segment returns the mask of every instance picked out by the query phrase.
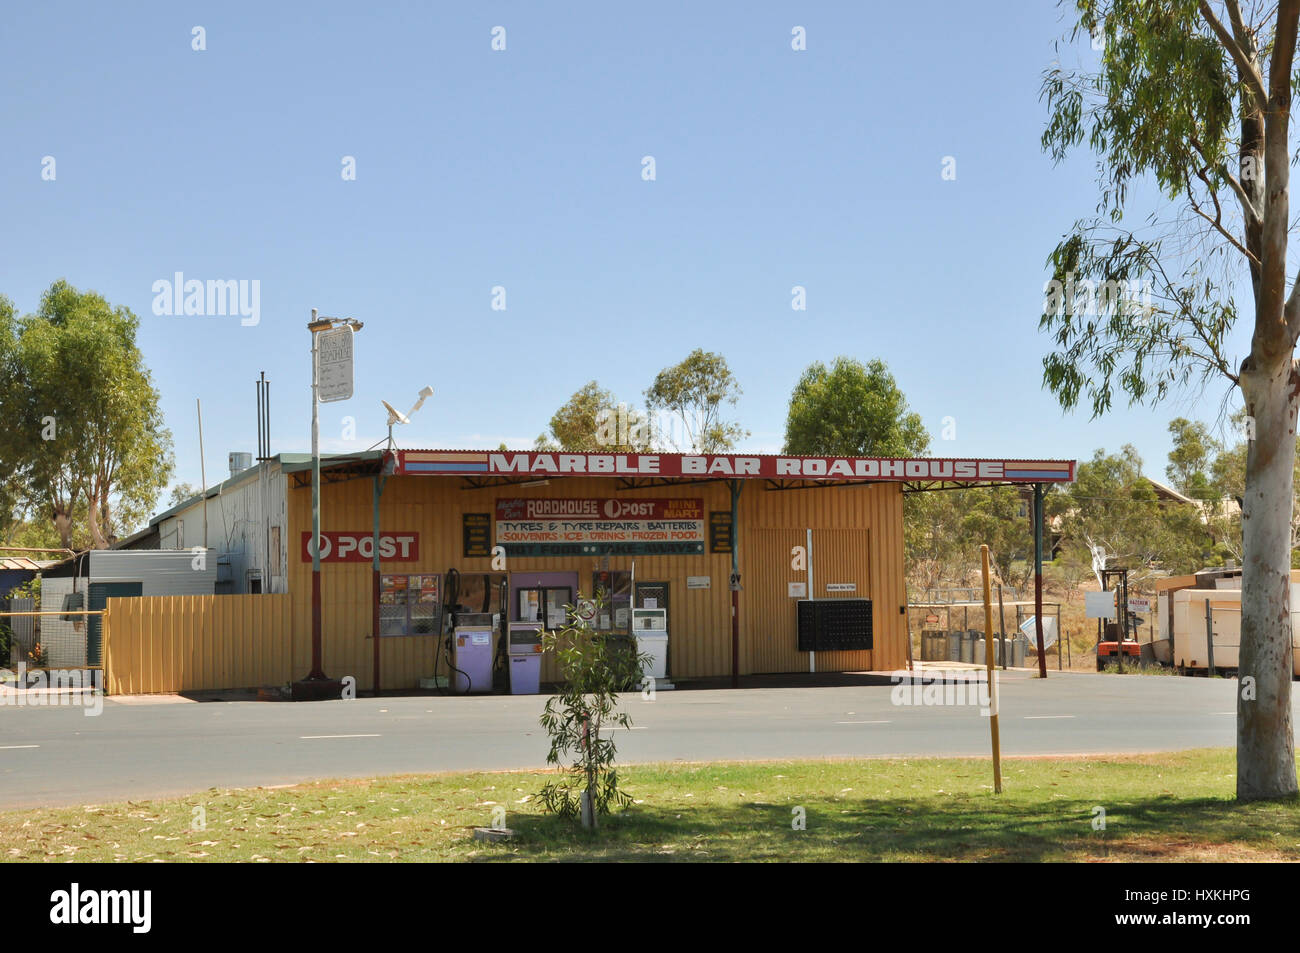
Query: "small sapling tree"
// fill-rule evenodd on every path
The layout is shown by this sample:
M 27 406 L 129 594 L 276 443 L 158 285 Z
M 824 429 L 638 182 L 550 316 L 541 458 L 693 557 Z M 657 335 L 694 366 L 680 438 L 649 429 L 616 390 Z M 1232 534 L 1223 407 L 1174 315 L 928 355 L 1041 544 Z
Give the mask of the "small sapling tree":
M 614 737 L 602 735 L 602 729 L 631 727 L 630 715 L 619 709 L 618 692 L 628 685 L 640 683 L 651 656 L 637 652 L 635 640 L 614 637 L 598 632 L 571 607 L 566 607 L 566 624 L 556 630 L 542 632 L 543 650 L 555 653 L 563 681 L 561 691 L 548 700 L 540 720 L 552 740 L 546 762 L 563 767 L 560 779 L 546 784 L 539 796 L 546 809 L 564 818 L 580 817 L 584 827 L 596 828 L 598 816 L 632 803 L 629 794 L 619 789 Z

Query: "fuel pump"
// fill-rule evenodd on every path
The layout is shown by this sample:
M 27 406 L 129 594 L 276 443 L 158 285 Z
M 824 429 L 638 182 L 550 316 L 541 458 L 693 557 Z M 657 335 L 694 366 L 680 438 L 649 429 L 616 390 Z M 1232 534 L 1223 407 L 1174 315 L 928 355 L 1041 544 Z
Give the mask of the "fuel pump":
M 493 644 L 494 622 L 492 613 L 484 611 L 468 611 L 460 605 L 460 574 L 455 568 L 447 570 L 444 600 L 444 616 L 448 630 L 442 642 L 442 653 L 450 669 L 448 681 L 451 691 L 456 694 L 489 693 L 492 689 Z
M 451 688 L 454 694 L 490 693 L 492 689 L 493 645 L 494 626 L 492 613 L 478 612 L 458 612 L 451 638 Z
M 510 694 L 535 694 L 539 692 L 543 626 L 536 622 L 511 622 L 508 627 L 507 652 Z

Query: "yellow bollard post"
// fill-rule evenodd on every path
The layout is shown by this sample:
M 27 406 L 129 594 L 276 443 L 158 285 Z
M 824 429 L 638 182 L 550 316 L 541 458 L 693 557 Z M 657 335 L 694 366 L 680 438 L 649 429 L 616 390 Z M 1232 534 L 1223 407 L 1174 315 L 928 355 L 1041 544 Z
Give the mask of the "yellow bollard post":
M 983 587 L 983 598 L 985 618 L 985 635 L 986 675 L 988 686 L 989 709 L 995 793 L 1001 793 L 1000 745 L 998 715 L 998 697 L 994 662 L 995 654 L 993 638 L 993 631 L 990 577 L 990 549 L 985 543 L 981 548 Z

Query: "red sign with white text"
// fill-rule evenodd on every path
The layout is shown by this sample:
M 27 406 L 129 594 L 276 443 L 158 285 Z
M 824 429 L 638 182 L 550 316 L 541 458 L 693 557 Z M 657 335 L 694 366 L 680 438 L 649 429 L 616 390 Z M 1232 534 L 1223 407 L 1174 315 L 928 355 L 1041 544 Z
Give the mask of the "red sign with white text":
M 644 478 L 753 479 L 830 482 L 933 481 L 964 483 L 1066 483 L 1074 481 L 1074 460 L 950 458 L 896 458 L 723 454 L 704 455 L 671 453 L 625 454 L 590 452 L 484 451 L 426 451 L 406 450 L 397 452 L 397 473 L 416 475 L 457 475 L 470 479 L 489 476 L 515 477 L 523 480 L 570 476 Z
M 321 533 L 321 562 L 368 562 L 373 560 L 373 534 L 369 531 L 332 531 Z M 417 562 L 419 558 L 419 532 L 409 532 L 381 533 L 379 537 L 379 554 L 382 562 Z M 312 562 L 312 532 L 306 531 L 302 533 L 301 557 L 303 561 Z
M 517 498 L 496 500 L 496 517 L 497 521 L 520 520 L 572 520 L 585 521 L 648 520 L 703 520 L 703 499 L 567 498 Z

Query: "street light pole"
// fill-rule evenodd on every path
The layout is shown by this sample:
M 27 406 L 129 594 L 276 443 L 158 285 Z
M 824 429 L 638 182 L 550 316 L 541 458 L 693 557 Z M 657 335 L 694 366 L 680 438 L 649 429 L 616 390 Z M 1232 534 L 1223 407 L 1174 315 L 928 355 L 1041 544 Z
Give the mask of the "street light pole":
M 319 430 L 320 379 L 320 357 L 319 334 L 339 326 L 350 326 L 353 331 L 360 329 L 362 323 L 351 319 L 338 319 L 320 316 L 317 309 L 312 308 L 312 321 L 307 326 L 312 336 L 312 413 L 311 436 L 312 467 L 311 500 L 312 520 L 311 543 L 312 554 L 311 637 L 312 659 L 311 670 L 305 678 L 292 684 L 291 693 L 294 700 L 312 700 L 341 697 L 343 682 L 327 677 L 323 669 L 321 547 L 320 512 L 321 508 Z M 351 382 L 342 398 L 351 395 Z M 328 396 L 327 400 L 342 399 L 337 396 Z
M 312 482 L 311 489 L 313 557 L 312 568 L 312 667 L 307 679 L 314 680 L 325 680 L 322 659 L 322 631 L 320 533 L 320 480 L 318 383 L 319 385 L 318 311 L 313 307 L 310 328 L 312 337 L 312 421 L 311 428 Z

